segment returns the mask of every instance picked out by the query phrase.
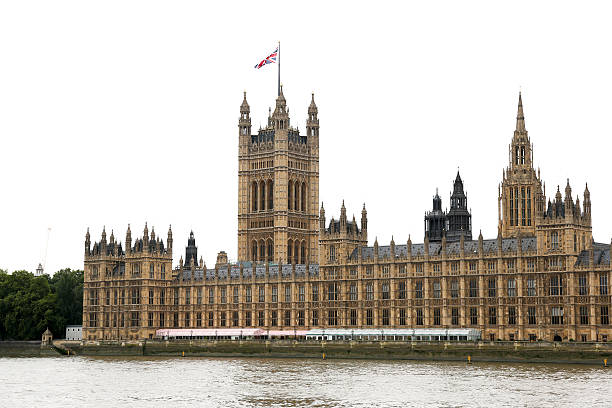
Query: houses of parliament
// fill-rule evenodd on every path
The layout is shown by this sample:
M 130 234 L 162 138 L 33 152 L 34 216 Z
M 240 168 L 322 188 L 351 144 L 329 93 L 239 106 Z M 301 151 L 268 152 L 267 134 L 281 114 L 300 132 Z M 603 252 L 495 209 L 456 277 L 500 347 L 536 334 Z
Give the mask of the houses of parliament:
M 207 266 L 199 255 L 193 231 L 178 265 L 173 268 L 174 240 L 170 227 L 165 240 L 145 224 L 143 235 L 134 239 L 129 225 L 123 243 L 104 230 L 99 241 L 92 243 L 88 229 L 84 249 L 83 340 L 152 339 L 159 328 L 256 328 L 284 330 L 322 328 L 476 328 L 486 340 L 608 341 L 612 337 L 610 282 L 611 274 L 610 245 L 593 242 L 590 190 L 586 186 L 580 197 L 574 194 L 569 182 L 547 199 L 544 185 L 533 165 L 533 146 L 528 135 L 520 94 L 514 132 L 509 141 L 508 161 L 498 191 L 498 232 L 496 237 L 473 236 L 471 217 L 460 173 L 456 174 L 448 211 L 442 210 L 442 200 L 436 191 L 431 210 L 425 214 L 423 241 L 368 245 L 368 220 L 365 204 L 359 221 L 348 218 L 343 202 L 338 215 L 329 217 L 319 200 L 319 118 L 313 94 L 309 107 L 305 134 L 292 126 L 282 87 L 265 126 L 254 133 L 246 93 L 240 106 L 238 124 L 238 262 L 229 264 L 226 252 L 219 252 L 214 266 Z

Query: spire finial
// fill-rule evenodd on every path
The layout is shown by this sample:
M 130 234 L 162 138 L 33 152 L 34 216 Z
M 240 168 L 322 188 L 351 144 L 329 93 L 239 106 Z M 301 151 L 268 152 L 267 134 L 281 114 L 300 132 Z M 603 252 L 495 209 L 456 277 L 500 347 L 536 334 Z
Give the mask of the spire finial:
M 519 132 L 526 132 L 524 117 L 522 98 L 522 94 L 519 90 L 519 97 L 517 114 L 516 131 Z

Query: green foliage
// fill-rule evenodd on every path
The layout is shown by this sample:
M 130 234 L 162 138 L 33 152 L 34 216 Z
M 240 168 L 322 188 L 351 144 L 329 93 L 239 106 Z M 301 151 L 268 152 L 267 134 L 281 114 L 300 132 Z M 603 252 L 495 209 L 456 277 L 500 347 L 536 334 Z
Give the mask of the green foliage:
M 83 271 L 67 269 L 62 269 L 50 277 L 48 275 L 36 276 L 27 271 L 16 271 L 9 275 L 5 270 L 0 270 L 0 339 L 27 340 L 39 340 L 44 330 L 48 327 L 56 337 L 62 337 L 68 324 L 82 324 Z

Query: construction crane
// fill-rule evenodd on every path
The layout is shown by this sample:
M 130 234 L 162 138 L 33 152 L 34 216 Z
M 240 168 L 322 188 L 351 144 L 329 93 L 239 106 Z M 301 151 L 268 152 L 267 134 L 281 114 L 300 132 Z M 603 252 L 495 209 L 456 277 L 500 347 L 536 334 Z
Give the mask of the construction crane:
M 48 246 L 50 237 L 51 227 L 48 227 L 47 231 L 47 235 L 45 249 L 44 255 L 43 262 L 39 264 L 36 270 L 36 275 L 39 276 L 43 274 L 46 267 L 47 254 L 48 250 Z

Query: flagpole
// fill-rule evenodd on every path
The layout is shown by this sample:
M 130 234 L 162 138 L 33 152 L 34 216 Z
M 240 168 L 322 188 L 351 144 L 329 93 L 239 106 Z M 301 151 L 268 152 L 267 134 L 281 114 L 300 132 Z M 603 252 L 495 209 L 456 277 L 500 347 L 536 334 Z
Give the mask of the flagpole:
M 280 40 L 278 43 L 278 96 L 280 96 Z

